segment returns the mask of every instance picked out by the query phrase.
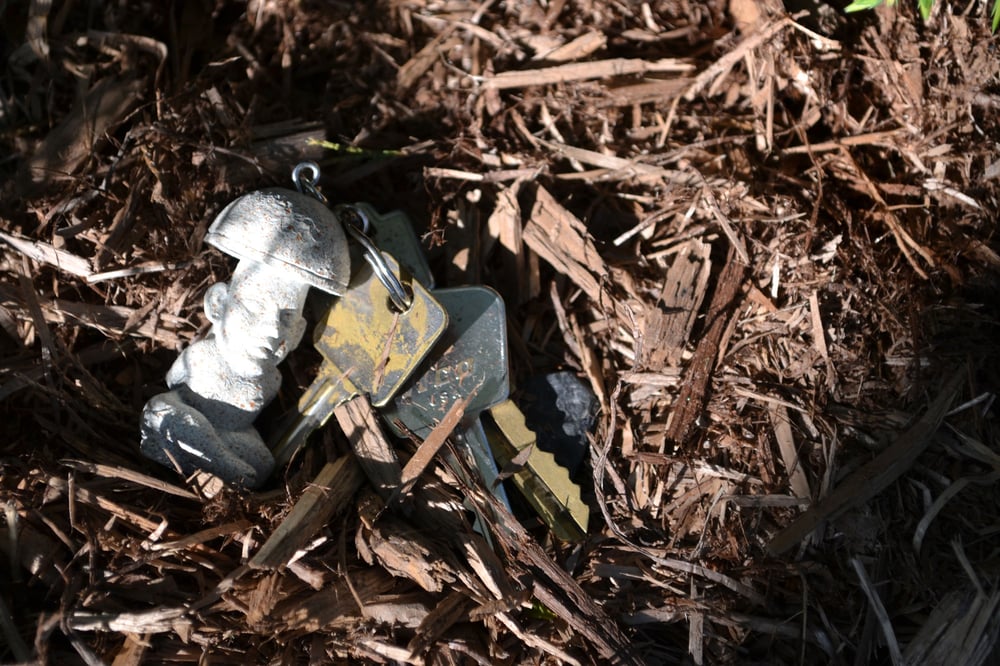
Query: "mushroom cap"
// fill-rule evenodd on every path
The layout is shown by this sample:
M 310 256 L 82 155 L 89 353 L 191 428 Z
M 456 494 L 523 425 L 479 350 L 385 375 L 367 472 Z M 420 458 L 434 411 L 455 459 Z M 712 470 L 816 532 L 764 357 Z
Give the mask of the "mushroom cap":
M 205 241 L 216 248 L 241 260 L 259 261 L 287 273 L 289 277 L 335 295 L 341 295 L 346 290 L 350 276 L 350 259 L 346 235 L 339 219 L 328 207 L 308 195 L 282 188 L 270 188 L 245 194 L 232 202 L 215 218 L 206 235 Z

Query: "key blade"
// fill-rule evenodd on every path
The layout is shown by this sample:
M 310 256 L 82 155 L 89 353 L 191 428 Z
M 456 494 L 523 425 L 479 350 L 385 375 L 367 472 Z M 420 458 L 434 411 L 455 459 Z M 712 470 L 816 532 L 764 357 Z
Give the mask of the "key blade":
M 336 407 L 343 402 L 358 394 L 357 388 L 345 377 L 337 377 L 328 373 L 329 367 L 321 367 L 319 375 L 299 401 L 296 416 L 272 450 L 276 463 L 276 469 L 280 469 L 289 462 L 295 453 L 306 441 L 311 434 L 326 424 Z
M 510 512 L 511 508 L 503 485 L 499 481 L 499 471 L 481 421 L 478 418 L 453 433 L 453 438 L 457 444 L 465 449 L 486 488 L 492 492 Z
M 449 318 L 447 313 L 426 288 L 404 271 L 390 255 L 382 253 L 391 270 L 413 295 L 411 307 L 405 312 L 396 312 L 389 303 L 388 292 L 366 263 L 361 267 L 346 293 L 334 302 L 316 329 L 315 345 L 333 369 L 352 368 L 351 379 L 358 389 L 369 394 L 373 405 L 382 406 L 390 400 L 417 369 L 446 330 Z
M 486 429 L 488 439 L 499 465 L 506 466 L 516 456 L 529 447 L 533 447 L 524 467 L 513 475 L 515 485 L 557 537 L 568 542 L 580 542 L 586 537 L 589 519 L 589 507 L 582 501 L 579 486 L 572 482 L 566 469 L 557 464 L 553 455 L 538 448 L 535 433 L 527 428 L 523 414 L 513 401 L 508 400 L 490 409 L 491 419 L 487 420 Z

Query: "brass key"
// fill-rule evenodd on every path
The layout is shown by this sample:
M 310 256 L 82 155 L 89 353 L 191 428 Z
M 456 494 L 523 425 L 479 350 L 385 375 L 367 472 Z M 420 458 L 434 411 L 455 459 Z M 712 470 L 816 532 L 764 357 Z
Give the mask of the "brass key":
M 389 272 L 394 275 L 410 297 L 409 307 L 404 310 L 394 306 L 377 268 L 368 263 L 353 277 L 346 293 L 334 301 L 315 330 L 314 342 L 324 359 L 316 378 L 299 400 L 297 418 L 273 448 L 278 467 L 286 464 L 311 433 L 325 424 L 336 406 L 361 393 L 369 394 L 373 405 L 385 405 L 419 366 L 447 328 L 448 314 L 424 286 L 409 277 L 389 254 L 379 253 Z

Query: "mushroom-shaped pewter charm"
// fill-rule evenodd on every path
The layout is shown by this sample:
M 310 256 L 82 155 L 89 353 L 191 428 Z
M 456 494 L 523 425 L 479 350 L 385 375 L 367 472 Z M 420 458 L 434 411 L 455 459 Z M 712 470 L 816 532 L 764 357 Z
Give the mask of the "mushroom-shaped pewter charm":
M 143 407 L 140 450 L 146 457 L 187 474 L 203 469 L 230 483 L 256 489 L 271 475 L 275 460 L 253 424 L 260 411 L 276 396 L 281 380 L 277 366 L 299 343 L 307 326 L 302 314 L 308 289 L 312 286 L 335 295 L 343 294 L 349 278 L 350 262 L 345 233 L 335 213 L 314 198 L 295 191 L 273 188 L 241 196 L 220 213 L 208 231 L 205 241 L 240 260 L 229 282 L 213 284 L 205 295 L 204 308 L 212 327 L 206 337 L 183 350 L 166 375 L 169 391 L 154 397 Z

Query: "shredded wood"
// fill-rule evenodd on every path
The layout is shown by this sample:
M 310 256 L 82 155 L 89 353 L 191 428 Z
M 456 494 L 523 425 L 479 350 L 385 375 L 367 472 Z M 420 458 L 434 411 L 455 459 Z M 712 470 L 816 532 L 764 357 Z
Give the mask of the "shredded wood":
M 1000 68 L 984 2 L 958 8 L 939 1 L 925 23 L 912 2 L 849 15 L 824 4 L 790 16 L 782 3 L 731 0 L 698 3 L 401 1 L 379 8 L 285 0 L 178 4 L 165 10 L 126 0 L 93 13 L 86 3 L 32 1 L 5 8 L 0 81 L 0 521 L 0 661 L 23 663 L 400 663 L 983 664 L 996 662 L 1000 597 L 995 562 L 1000 303 L 1000 255 L 995 212 L 1000 202 Z M 291 168 L 302 159 L 321 163 L 323 192 L 334 202 L 365 202 L 412 217 L 439 287 L 486 283 L 505 298 L 513 401 L 529 401 L 532 378 L 553 371 L 575 372 L 600 403 L 575 480 L 592 517 L 583 543 L 562 543 L 510 488 L 510 512 L 464 468 L 450 437 L 463 403 L 425 440 L 391 437 L 366 397 L 350 400 L 263 491 L 246 493 L 204 474 L 185 479 L 138 456 L 138 416 L 179 351 L 205 333 L 204 291 L 230 275 L 235 261 L 202 244 L 209 223 L 233 198 L 256 188 L 290 185 Z M 284 363 L 282 392 L 256 423 L 266 439 L 274 435 L 314 375 L 319 356 L 305 343 Z

